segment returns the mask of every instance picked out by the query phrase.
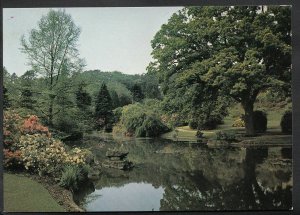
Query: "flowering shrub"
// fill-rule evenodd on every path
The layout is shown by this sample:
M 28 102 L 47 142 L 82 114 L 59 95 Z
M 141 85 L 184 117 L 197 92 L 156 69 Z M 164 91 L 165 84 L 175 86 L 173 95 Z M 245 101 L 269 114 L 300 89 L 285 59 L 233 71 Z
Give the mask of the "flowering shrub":
M 10 149 L 5 149 L 3 150 L 4 154 L 4 167 L 17 167 L 21 166 L 22 162 L 21 152 L 19 150 L 13 151 L 8 150 Z
M 4 144 L 4 148 L 10 149 L 16 147 L 11 145 L 17 142 L 21 134 L 20 129 L 20 127 L 22 123 L 22 119 L 16 112 L 12 111 L 5 111 L 4 113 L 3 126 Z
M 232 126 L 233 127 L 245 127 L 245 121 L 241 118 L 236 119 L 233 123 Z
M 36 134 L 38 133 L 45 134 L 50 137 L 51 135 L 48 128 L 44 126 L 39 123 L 39 118 L 33 114 L 26 119 L 24 121 L 23 126 L 22 124 L 21 130 L 23 134 Z
M 21 158 L 21 154 L 19 150 L 18 151 L 18 146 L 17 144 L 20 137 L 21 136 L 20 127 L 22 123 L 22 119 L 16 112 L 12 111 L 5 111 L 4 114 L 3 123 L 4 151 L 3 149 L 4 157 L 4 167 L 8 168 L 9 167 L 18 167 L 22 163 Z
M 62 142 L 53 138 L 49 137 L 45 134 L 36 134 L 30 135 L 28 134 L 20 137 L 20 149 L 22 154 L 22 158 L 24 163 L 24 167 L 29 170 L 43 174 L 57 174 L 62 170 L 63 166 L 68 164 L 79 165 L 85 163 L 85 157 L 87 153 L 87 150 L 82 150 L 78 148 L 75 148 L 69 152 L 66 151 Z
M 86 163 L 86 157 L 90 152 L 86 150 L 75 148 L 67 152 L 62 142 L 59 140 L 52 138 L 48 128 L 39 123 L 39 120 L 37 116 L 33 115 L 28 116 L 25 120 L 13 111 L 5 111 L 4 116 L 3 132 L 4 136 L 4 167 L 7 168 L 25 167 L 28 171 L 37 172 L 43 174 L 50 174 L 54 175 L 59 174 L 64 165 L 81 165 Z

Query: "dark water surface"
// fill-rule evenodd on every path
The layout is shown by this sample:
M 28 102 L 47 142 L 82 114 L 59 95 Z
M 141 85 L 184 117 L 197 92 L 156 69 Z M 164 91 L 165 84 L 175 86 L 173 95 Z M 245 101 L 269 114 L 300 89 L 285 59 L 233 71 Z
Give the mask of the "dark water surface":
M 88 211 L 170 211 L 179 210 L 183 211 L 192 210 L 273 210 L 290 209 L 292 204 L 292 151 L 291 147 L 230 148 L 226 147 L 210 148 L 200 143 L 194 142 L 178 142 L 162 139 L 115 139 L 106 135 L 105 143 L 95 138 L 85 140 L 82 145 L 90 147 L 100 161 L 105 158 L 105 153 L 108 148 L 119 148 L 129 151 L 128 159 L 134 163 L 135 167 L 130 171 L 107 169 L 100 174 L 99 179 L 82 187 L 79 193 L 74 198 Z

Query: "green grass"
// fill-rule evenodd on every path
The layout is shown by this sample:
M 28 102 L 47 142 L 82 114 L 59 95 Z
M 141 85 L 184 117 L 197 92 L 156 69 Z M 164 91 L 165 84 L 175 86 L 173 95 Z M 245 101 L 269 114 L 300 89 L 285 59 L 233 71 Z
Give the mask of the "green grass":
M 267 130 L 266 134 L 259 137 L 254 137 L 261 140 L 265 139 L 269 141 L 273 138 L 274 141 L 286 142 L 286 138 L 292 139 L 287 136 L 283 137 L 284 141 L 282 141 L 282 137 L 280 136 L 281 132 L 280 124 L 281 118 L 285 110 L 283 107 L 282 109 L 267 111 L 267 115 L 268 121 Z M 233 130 L 241 134 L 245 133 L 245 128 L 240 128 L 232 127 L 233 122 L 243 113 L 243 108 L 239 105 L 234 105 L 229 111 L 229 115 L 224 118 L 224 124 L 220 125 L 214 130 L 210 130 L 202 131 L 204 133 L 204 137 L 209 138 L 213 138 L 216 136 L 216 132 L 220 131 Z M 182 126 L 176 128 L 177 132 L 173 131 L 161 135 L 162 138 L 175 140 L 190 141 L 196 141 L 197 139 L 196 134 L 196 130 L 192 129 L 188 126 Z M 274 136 L 271 135 L 276 135 L 276 139 Z
M 55 201 L 44 187 L 40 184 L 25 176 L 12 174 L 4 173 L 4 180 L 3 184 L 4 188 L 4 211 L 7 212 L 64 212 L 64 209 Z

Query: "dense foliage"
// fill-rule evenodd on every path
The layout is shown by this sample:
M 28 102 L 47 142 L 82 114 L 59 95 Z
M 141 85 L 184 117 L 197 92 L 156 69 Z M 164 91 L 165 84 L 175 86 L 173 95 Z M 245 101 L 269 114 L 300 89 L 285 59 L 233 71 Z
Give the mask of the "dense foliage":
M 291 70 L 291 7 L 268 6 L 267 11 L 257 6 L 236 6 L 214 7 L 204 6 L 202 7 L 191 7 L 185 8 L 176 13 L 169 19 L 168 23 L 163 25 L 152 40 L 153 54 L 154 61 L 148 67 L 149 72 L 158 76 L 164 93 L 172 100 L 177 100 L 174 107 L 183 111 L 186 106 L 195 107 L 192 100 L 186 103 L 185 97 L 191 98 L 188 93 L 196 84 L 202 89 L 200 98 L 201 102 L 197 104 L 202 108 L 196 108 L 196 112 L 202 113 L 215 108 L 217 104 L 209 105 L 205 104 L 210 98 L 205 99 L 206 95 L 210 96 L 212 91 L 216 92 L 212 94 L 217 97 L 227 96 L 243 105 L 245 113 L 246 134 L 251 135 L 255 133 L 253 121 L 253 106 L 259 93 L 270 88 L 275 88 L 290 92 Z M 188 108 L 190 110 L 195 112 L 195 110 Z
M 10 107 L 10 104 L 7 92 L 7 87 L 6 89 L 3 85 L 3 109 L 6 109 Z
M 87 178 L 89 170 L 89 167 L 86 165 L 81 166 L 81 167 L 74 165 L 68 165 L 64 167 L 61 178 L 60 179 L 59 185 L 68 189 L 74 192 L 75 190 L 76 192 L 79 188 L 79 185 L 84 182 Z
M 43 85 L 46 85 L 42 89 L 43 103 L 48 104 L 39 110 L 46 115 L 47 123 L 48 125 L 52 126 L 55 115 L 59 113 L 62 105 L 64 109 L 72 103 L 67 100 L 69 90 L 73 83 L 68 79 L 73 75 L 81 71 L 84 65 L 83 60 L 78 57 L 79 55 L 77 47 L 77 43 L 80 33 L 80 29 L 73 21 L 70 15 L 66 14 L 64 10 L 50 10 L 47 15 L 42 17 L 38 23 L 38 26 L 30 32 L 30 33 L 27 39 L 24 34 L 21 39 L 22 51 L 25 55 L 26 54 L 33 71 L 38 73 L 43 79 Z
M 236 134 L 232 131 L 219 131 L 217 132 L 216 133 L 216 139 L 219 140 L 231 141 L 235 141 L 236 139 Z
M 38 117 L 33 115 L 29 116 L 24 119 L 15 112 L 13 111 L 5 111 L 4 116 L 4 167 L 14 169 L 19 168 L 23 168 L 27 171 L 54 176 L 60 175 L 62 168 L 66 165 L 72 164 L 73 165 L 81 165 L 85 164 L 87 158 L 90 153 L 88 150 L 84 149 L 74 148 L 68 151 L 60 140 L 53 138 L 48 128 L 40 123 Z
M 84 89 L 85 84 L 83 83 L 80 84 L 76 92 L 76 103 L 79 109 L 80 108 L 82 110 L 86 110 L 91 104 L 92 100 L 91 96 Z
M 138 84 L 134 84 L 134 85 L 131 90 L 132 92 L 133 101 L 135 102 L 139 102 L 144 99 L 144 94 L 143 94 L 141 86 Z
M 114 127 L 114 132 L 121 132 L 128 136 L 132 136 L 133 135 L 141 137 L 155 137 L 169 130 L 168 126 L 165 124 L 161 118 L 160 104 L 158 100 L 147 100 L 142 103 L 137 103 L 126 106 L 122 108 L 122 114 L 119 123 Z M 119 114 L 119 110 L 114 113 Z

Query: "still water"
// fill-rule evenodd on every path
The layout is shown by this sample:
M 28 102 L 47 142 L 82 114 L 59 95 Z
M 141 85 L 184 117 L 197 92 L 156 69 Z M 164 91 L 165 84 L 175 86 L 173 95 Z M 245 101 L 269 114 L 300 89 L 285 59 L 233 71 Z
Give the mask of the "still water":
M 168 211 L 209 210 L 275 210 L 290 209 L 292 204 L 292 147 L 262 147 L 258 148 L 226 147 L 210 148 L 200 143 L 195 142 L 181 142 L 162 139 L 119 139 L 106 135 L 104 139 L 90 138 L 84 140 L 83 145 L 92 149 L 96 156 L 100 161 L 104 159 L 107 148 L 116 148 L 130 151 L 127 159 L 134 163 L 135 167 L 129 171 L 106 169 L 101 173 L 98 179 L 85 185 L 75 196 L 75 200 L 88 211 Z

